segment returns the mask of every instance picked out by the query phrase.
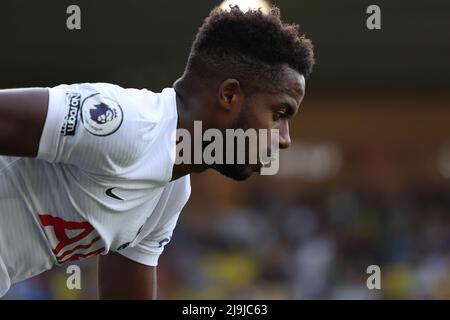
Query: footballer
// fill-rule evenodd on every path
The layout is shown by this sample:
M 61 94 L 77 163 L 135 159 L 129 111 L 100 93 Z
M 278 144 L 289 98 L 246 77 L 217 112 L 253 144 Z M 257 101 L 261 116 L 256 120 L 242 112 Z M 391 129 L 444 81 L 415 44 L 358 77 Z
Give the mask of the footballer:
M 172 86 L 157 93 L 144 89 L 129 89 L 106 83 L 83 83 L 44 88 L 32 88 L 0 90 L 0 296 L 4 295 L 13 284 L 37 275 L 57 265 L 95 256 L 99 259 L 98 282 L 100 299 L 156 299 L 156 270 L 159 257 L 170 240 L 180 213 L 191 195 L 190 174 L 213 169 L 230 178 L 242 180 L 261 170 L 262 164 L 201 164 L 176 163 L 176 130 L 183 129 L 194 134 L 194 121 L 201 121 L 204 130 L 215 128 L 221 131 L 228 129 L 278 129 L 280 149 L 290 146 L 289 121 L 297 112 L 305 93 L 305 78 L 311 73 L 314 62 L 312 42 L 299 32 L 298 26 L 281 22 L 279 9 L 273 6 L 268 13 L 257 10 L 242 11 L 235 5 L 228 10 L 214 8 L 200 27 L 193 43 L 184 73 Z

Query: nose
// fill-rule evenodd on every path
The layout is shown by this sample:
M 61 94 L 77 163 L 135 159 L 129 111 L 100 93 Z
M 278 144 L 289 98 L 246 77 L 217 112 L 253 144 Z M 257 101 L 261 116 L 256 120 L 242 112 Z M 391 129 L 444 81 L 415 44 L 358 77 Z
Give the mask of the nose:
M 289 132 L 289 125 L 288 121 L 283 121 L 283 123 L 280 128 L 279 135 L 279 148 L 282 149 L 288 149 L 291 144 L 291 140 Z

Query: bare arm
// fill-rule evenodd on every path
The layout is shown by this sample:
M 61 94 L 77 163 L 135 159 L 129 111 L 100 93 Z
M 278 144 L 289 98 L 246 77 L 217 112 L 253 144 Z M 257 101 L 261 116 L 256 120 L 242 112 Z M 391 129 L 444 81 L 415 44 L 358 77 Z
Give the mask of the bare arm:
M 39 144 L 47 113 L 48 103 L 48 89 L 42 88 L 31 88 L 29 89 L 20 89 L 0 90 L 0 155 L 5 155 L 29 157 L 35 157 L 38 152 Z
M 147 266 L 133 261 L 117 253 L 112 252 L 105 256 L 99 256 L 98 282 L 99 286 L 99 299 L 156 299 L 156 290 L 157 284 L 156 271 L 156 267 Z

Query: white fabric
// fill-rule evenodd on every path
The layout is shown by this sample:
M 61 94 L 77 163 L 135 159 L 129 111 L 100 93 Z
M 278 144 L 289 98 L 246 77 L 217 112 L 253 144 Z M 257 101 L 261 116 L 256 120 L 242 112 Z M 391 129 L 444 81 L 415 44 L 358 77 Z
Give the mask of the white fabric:
M 181 211 L 190 196 L 190 177 L 186 176 L 170 182 L 175 156 L 175 133 L 177 122 L 176 95 L 172 88 L 165 89 L 159 94 L 147 90 L 125 89 L 115 85 L 102 83 L 87 84 L 63 85 L 49 89 L 49 108 L 36 159 L 0 156 L 0 297 L 6 292 L 11 284 L 31 277 L 49 269 L 54 265 L 98 254 L 106 254 L 110 251 L 116 251 L 133 260 L 151 266 L 156 266 L 165 244 L 169 242 Z

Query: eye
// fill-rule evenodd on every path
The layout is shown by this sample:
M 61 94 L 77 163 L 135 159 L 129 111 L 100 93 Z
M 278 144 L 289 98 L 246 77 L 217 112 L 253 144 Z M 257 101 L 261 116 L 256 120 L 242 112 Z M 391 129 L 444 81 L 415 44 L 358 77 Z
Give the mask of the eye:
M 277 121 L 283 118 L 286 118 L 287 116 L 287 112 L 285 107 L 277 111 L 274 115 L 274 121 Z

